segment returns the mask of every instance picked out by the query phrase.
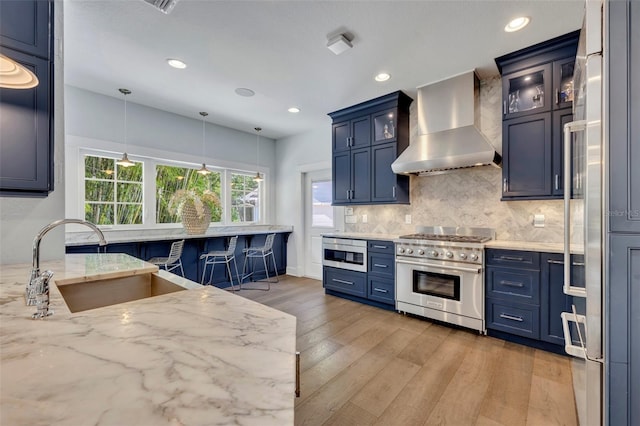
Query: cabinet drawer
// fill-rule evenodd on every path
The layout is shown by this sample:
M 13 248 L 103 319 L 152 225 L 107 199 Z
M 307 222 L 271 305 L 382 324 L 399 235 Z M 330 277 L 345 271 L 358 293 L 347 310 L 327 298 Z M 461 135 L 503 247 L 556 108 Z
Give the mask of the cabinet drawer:
M 503 301 L 487 298 L 486 314 L 487 328 L 501 331 L 534 339 L 539 339 L 539 308 L 536 306 L 532 306 L 508 303 Z
M 391 304 L 395 304 L 395 285 L 393 279 L 388 279 L 373 277 L 369 277 L 368 282 L 367 290 L 368 294 L 368 299 L 373 300 L 384 303 Z
M 368 260 L 368 272 L 375 275 L 388 278 L 393 278 L 395 275 L 395 263 L 394 256 L 385 254 L 369 253 Z
M 536 252 L 495 249 L 486 249 L 486 265 L 495 265 L 506 266 L 539 270 L 540 262 L 540 253 Z
M 325 267 L 323 270 L 323 284 L 325 288 L 336 291 L 362 297 L 366 297 L 366 274 L 361 272 L 347 271 L 335 268 Z
M 508 299 L 520 303 L 539 305 L 540 297 L 539 272 L 531 270 L 520 270 L 505 268 L 487 267 L 486 275 L 487 281 L 487 296 L 493 298 Z
M 394 255 L 395 253 L 395 244 L 390 241 L 383 241 L 377 240 L 375 241 L 368 241 L 368 251 L 371 252 Z

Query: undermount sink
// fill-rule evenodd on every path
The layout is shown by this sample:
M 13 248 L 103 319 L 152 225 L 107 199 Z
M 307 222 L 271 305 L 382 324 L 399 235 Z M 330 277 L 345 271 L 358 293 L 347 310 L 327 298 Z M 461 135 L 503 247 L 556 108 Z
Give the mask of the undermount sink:
M 55 283 L 72 313 L 108 306 L 185 290 L 187 289 L 171 282 L 154 273 L 147 273 L 122 277 L 65 284 L 64 280 Z

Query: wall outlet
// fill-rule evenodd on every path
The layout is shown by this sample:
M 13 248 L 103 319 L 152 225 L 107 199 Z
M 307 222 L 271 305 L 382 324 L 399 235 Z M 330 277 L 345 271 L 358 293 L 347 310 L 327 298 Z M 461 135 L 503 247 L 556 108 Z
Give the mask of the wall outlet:
M 351 207 L 346 207 L 345 210 L 345 214 L 346 216 L 350 216 L 353 215 L 354 211 L 353 213 L 353 208 Z
M 363 216 L 362 214 L 362 223 L 367 223 L 368 221 L 368 217 L 365 213 Z
M 347 215 L 349 216 L 345 216 L 345 223 L 352 224 L 358 223 L 357 222 L 357 217 L 353 215 Z
M 535 214 L 534 217 L 533 222 L 533 226 L 536 227 L 545 227 L 545 216 L 542 214 Z
M 405 217 L 405 223 L 407 224 L 411 224 L 412 220 L 412 219 L 410 214 L 406 214 Z

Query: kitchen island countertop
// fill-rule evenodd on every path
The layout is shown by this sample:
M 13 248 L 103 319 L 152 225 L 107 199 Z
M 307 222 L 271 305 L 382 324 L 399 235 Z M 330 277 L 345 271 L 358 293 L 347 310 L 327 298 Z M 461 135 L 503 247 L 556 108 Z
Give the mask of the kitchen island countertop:
M 70 313 L 55 283 L 51 285 L 51 306 L 55 314 L 44 320 L 31 320 L 35 307 L 24 304 L 24 287 L 31 265 L 17 265 L 2 265 L 0 275 L 0 325 L 2 350 L 0 356 L 0 424 L 99 425 L 181 425 L 234 424 L 293 425 L 295 377 L 295 317 L 214 287 L 203 287 L 162 270 L 159 275 L 189 290 L 76 313 Z M 154 271 L 155 266 L 123 254 L 76 254 L 59 261 L 43 262 L 41 270 L 52 269 L 55 278 L 89 281 L 98 277 L 115 277 Z

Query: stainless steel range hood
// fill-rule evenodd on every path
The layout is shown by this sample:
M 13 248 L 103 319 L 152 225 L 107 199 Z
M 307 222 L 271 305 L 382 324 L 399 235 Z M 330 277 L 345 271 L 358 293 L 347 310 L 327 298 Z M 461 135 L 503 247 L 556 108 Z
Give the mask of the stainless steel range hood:
M 398 174 L 416 174 L 421 175 L 438 174 L 461 168 L 485 165 L 501 166 L 501 157 L 480 131 L 479 83 L 474 71 L 469 72 L 432 84 L 418 88 L 418 101 L 417 105 L 419 136 L 392 164 L 392 170 Z

